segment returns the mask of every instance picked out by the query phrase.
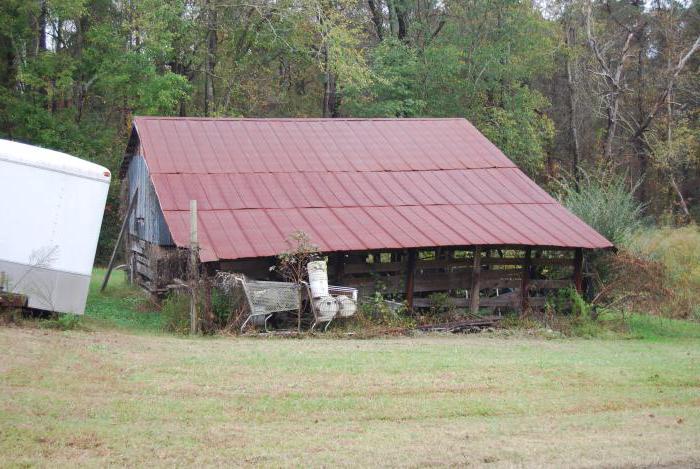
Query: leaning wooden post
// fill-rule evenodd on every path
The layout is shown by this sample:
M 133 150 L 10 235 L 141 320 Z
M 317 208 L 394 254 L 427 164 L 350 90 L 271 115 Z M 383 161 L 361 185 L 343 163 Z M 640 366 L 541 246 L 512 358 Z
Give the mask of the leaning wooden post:
M 583 294 L 583 280 L 582 276 L 583 264 L 583 249 L 578 247 L 575 251 L 574 264 L 574 268 L 573 279 L 576 290 L 579 294 Z
M 528 309 L 530 305 L 529 300 L 529 294 L 530 272 L 532 263 L 531 258 L 531 248 L 526 248 L 522 266 L 521 289 L 521 315 L 524 315 Z
M 191 293 L 190 302 L 190 334 L 196 334 L 198 330 L 197 295 L 199 275 L 198 262 L 198 237 L 197 214 L 197 200 L 190 200 L 190 289 Z
M 405 295 L 407 307 L 408 312 L 413 312 L 414 302 L 414 283 L 416 260 L 416 250 L 411 248 L 408 252 L 406 268 L 406 291 Z
M 123 236 L 128 227 L 129 220 L 136 206 L 136 202 L 138 199 L 139 188 L 137 187 L 130 201 L 115 244 L 113 250 L 100 291 L 104 291 L 109 279 L 114 266 L 115 259 Z
M 470 314 L 477 315 L 479 311 L 480 295 L 480 283 L 481 261 L 481 246 L 475 246 L 473 256 L 472 283 L 470 294 Z

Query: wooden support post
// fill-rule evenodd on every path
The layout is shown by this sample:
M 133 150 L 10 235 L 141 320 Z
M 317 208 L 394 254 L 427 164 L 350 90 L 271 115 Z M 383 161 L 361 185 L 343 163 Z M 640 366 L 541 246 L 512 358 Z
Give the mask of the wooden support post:
M 136 202 L 138 197 L 138 187 L 137 187 L 130 201 L 115 244 L 107 269 L 100 291 L 104 291 L 112 272 L 117 252 L 121 243 L 122 238 L 128 226 L 128 222 L 132 213 L 136 206 Z
M 136 265 L 137 261 L 135 254 L 131 256 L 131 261 L 129 264 L 129 281 L 132 286 L 136 284 L 135 278 L 136 278 L 137 269 Z
M 406 271 L 406 292 L 405 296 L 407 305 L 408 312 L 413 312 L 414 294 L 414 282 L 416 261 L 417 253 L 415 249 L 410 249 L 407 256 Z
M 523 269 L 521 281 L 521 315 L 525 314 L 529 308 L 530 304 L 529 299 L 529 287 L 531 272 L 531 248 L 525 249 L 525 253 L 522 267 Z
M 583 294 L 583 280 L 582 276 L 583 264 L 583 249 L 578 247 L 575 251 L 574 264 L 574 270 L 573 279 L 576 290 L 579 294 Z
M 470 292 L 470 314 L 477 315 L 479 311 L 480 297 L 480 284 L 481 262 L 481 247 L 475 245 L 473 255 L 472 284 Z
M 199 284 L 198 249 L 198 237 L 197 214 L 197 200 L 190 200 L 190 289 L 191 293 L 190 302 L 190 334 L 196 334 L 198 330 L 197 297 L 197 292 Z
M 334 275 L 333 280 L 336 285 L 342 285 L 343 281 L 344 273 L 345 254 L 341 252 L 337 252 L 333 254 Z

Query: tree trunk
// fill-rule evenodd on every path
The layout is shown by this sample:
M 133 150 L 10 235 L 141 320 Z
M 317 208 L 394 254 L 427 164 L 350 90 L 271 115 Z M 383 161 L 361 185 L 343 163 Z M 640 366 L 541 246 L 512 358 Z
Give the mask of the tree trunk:
M 572 170 L 576 190 L 578 191 L 580 176 L 579 170 L 580 162 L 580 155 L 576 114 L 576 108 L 575 83 L 570 55 L 567 55 L 566 63 L 567 81 L 569 96 L 569 122 L 571 134 Z M 570 52 L 575 43 L 575 31 L 572 25 L 567 28 L 566 42 Z
M 209 116 L 210 112 L 210 108 L 214 106 L 214 93 L 213 72 L 216 65 L 217 39 L 216 23 L 217 19 L 217 14 L 215 9 L 208 0 L 206 3 L 206 15 L 207 27 L 206 42 L 205 65 L 204 90 L 204 115 Z
M 667 158 L 669 161 L 669 178 L 672 187 L 678 196 L 680 205 L 684 215 L 687 219 L 691 216 L 685 199 L 680 188 L 675 179 L 673 167 L 673 131 L 672 133 L 673 122 L 672 93 L 670 92 L 666 96 L 667 116 Z
M 368 0 L 368 5 L 371 13 L 372 21 L 374 25 L 377 36 L 380 42 L 383 40 L 383 20 L 381 12 L 378 8 L 374 0 Z
M 340 98 L 337 93 L 336 84 L 336 76 L 328 69 L 325 74 L 324 94 L 323 101 L 323 118 L 329 117 L 334 118 L 339 116 Z
M 37 27 L 37 35 L 38 33 L 37 42 L 38 48 L 37 53 L 43 51 L 47 51 L 47 37 L 46 33 L 48 9 L 47 4 L 47 0 L 41 0 L 40 5 L 40 10 Z
M 396 13 L 395 0 L 387 0 L 388 17 L 388 21 L 391 35 L 394 36 L 396 29 L 395 21 L 397 16 Z

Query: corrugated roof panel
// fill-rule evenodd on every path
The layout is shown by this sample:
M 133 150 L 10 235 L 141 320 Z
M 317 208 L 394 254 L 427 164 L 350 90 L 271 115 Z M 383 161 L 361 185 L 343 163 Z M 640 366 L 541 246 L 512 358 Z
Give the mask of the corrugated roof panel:
M 528 220 L 535 225 L 542 227 L 542 230 L 548 233 L 560 243 L 576 242 L 585 244 L 587 241 L 577 233 L 564 226 L 547 208 L 548 206 L 532 205 L 528 207 Z
M 432 213 L 422 206 L 407 206 L 405 207 L 396 207 L 395 210 L 399 213 L 420 232 L 437 245 L 458 245 L 464 241 L 464 235 L 457 232 L 449 226 L 449 221 L 441 218 Z
M 449 194 L 448 199 L 451 204 L 477 204 L 484 199 L 482 192 L 477 189 L 472 182 L 466 176 L 472 173 L 480 172 L 483 170 L 448 170 L 439 172 L 430 172 L 436 185 Z
M 426 209 L 437 217 L 450 227 L 454 231 L 460 234 L 462 239 L 457 245 L 487 244 L 489 240 L 495 239 L 491 232 L 485 230 L 480 226 L 472 222 L 470 218 L 460 211 L 458 207 L 453 205 L 438 205 L 434 206 L 427 206 Z
M 529 239 L 533 245 L 557 245 L 563 242 L 554 237 L 547 230 L 536 223 L 532 222 L 529 217 L 529 210 L 528 205 L 519 206 L 506 204 L 488 206 L 492 214 L 496 216 Z
M 287 238 L 296 230 L 305 231 L 324 251 L 336 251 L 472 245 L 518 245 L 598 248 L 611 246 L 609 242 L 559 204 L 518 169 L 468 122 L 460 119 L 190 119 L 138 117 L 135 122 L 143 154 L 175 245 L 189 245 L 189 199 L 199 200 L 201 260 L 232 259 L 275 255 L 289 248 Z
M 602 246 L 613 246 L 605 238 L 589 226 L 583 222 L 559 204 L 552 204 L 547 206 L 548 210 L 561 221 L 560 222 L 580 235 L 582 240 L 586 240 L 587 246 L 581 241 L 581 247 L 594 248 L 598 248 Z
M 224 211 L 214 210 L 212 211 L 204 211 L 198 214 L 198 230 L 206 230 L 215 252 L 217 258 L 229 258 L 229 256 L 237 257 L 236 244 L 229 238 L 228 233 L 235 230 L 238 231 L 239 227 L 229 214 L 232 212 Z
M 486 205 L 459 205 L 455 207 L 460 211 L 477 226 L 481 227 L 483 233 L 498 233 L 492 236 L 494 240 L 499 240 L 495 244 L 523 244 L 534 245 L 535 241 L 519 230 L 508 221 L 501 218 L 494 210 L 499 205 L 493 204 Z
M 431 239 L 426 235 L 421 227 L 419 227 L 415 221 L 402 215 L 397 209 L 397 207 L 390 206 L 388 207 L 370 207 L 366 209 L 368 214 L 387 231 L 391 230 L 392 237 L 398 240 L 401 245 L 429 246 L 434 245 L 441 245 L 441 243 L 433 243 Z

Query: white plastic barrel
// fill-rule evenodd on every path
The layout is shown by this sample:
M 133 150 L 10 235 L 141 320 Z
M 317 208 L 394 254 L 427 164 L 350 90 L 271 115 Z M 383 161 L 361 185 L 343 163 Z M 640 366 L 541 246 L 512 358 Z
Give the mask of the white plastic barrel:
M 348 317 L 352 316 L 356 313 L 357 307 L 356 302 L 352 299 L 348 297 L 343 295 L 336 296 L 336 301 L 339 306 L 339 316 L 344 317 Z
M 314 261 L 308 263 L 307 268 L 309 276 L 309 284 L 313 298 L 329 297 L 328 279 L 326 261 Z
M 324 320 L 329 320 L 335 317 L 338 313 L 339 309 L 339 305 L 335 298 L 331 296 L 326 296 L 314 300 L 315 304 L 317 310 L 319 315 L 319 319 Z

